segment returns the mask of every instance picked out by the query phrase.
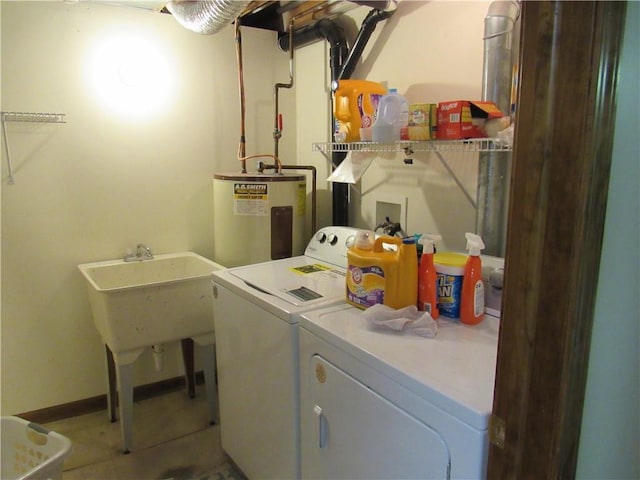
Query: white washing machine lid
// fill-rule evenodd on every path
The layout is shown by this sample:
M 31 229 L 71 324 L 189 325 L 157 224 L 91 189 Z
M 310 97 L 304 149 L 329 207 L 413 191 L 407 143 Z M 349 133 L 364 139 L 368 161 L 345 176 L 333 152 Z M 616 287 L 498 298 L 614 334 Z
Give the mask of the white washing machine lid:
M 345 269 L 305 256 L 300 256 L 287 259 L 234 268 L 229 272 L 234 276 L 244 281 L 247 285 L 277 297 L 292 305 L 299 307 L 305 307 L 326 301 L 328 299 L 341 298 L 345 296 L 345 286 L 346 278 Z
M 469 326 L 447 320 L 442 317 L 438 320 L 439 330 L 435 338 L 427 338 L 408 333 L 385 331 L 371 327 L 362 314 L 362 310 L 343 304 L 304 313 L 300 319 L 300 326 L 366 364 L 467 424 L 479 430 L 486 430 L 492 408 L 499 324 L 498 318 L 489 315 L 477 326 Z
M 300 256 L 290 258 L 223 270 L 213 271 L 213 281 L 232 290 L 237 294 L 283 318 L 312 309 L 343 302 L 345 295 L 345 269 L 307 256 Z
M 278 305 L 287 311 L 321 307 L 330 303 L 337 303 L 345 298 L 346 280 L 347 252 L 359 230 L 353 227 L 337 226 L 328 226 L 318 230 L 310 240 L 302 256 L 271 261 L 228 269 L 225 273 L 213 274 L 222 282 L 226 282 L 239 293 L 258 296 L 264 302 L 270 303 L 272 308 Z M 241 286 L 231 281 L 229 275 L 244 282 Z M 280 302 L 268 302 L 267 295 L 280 300 Z

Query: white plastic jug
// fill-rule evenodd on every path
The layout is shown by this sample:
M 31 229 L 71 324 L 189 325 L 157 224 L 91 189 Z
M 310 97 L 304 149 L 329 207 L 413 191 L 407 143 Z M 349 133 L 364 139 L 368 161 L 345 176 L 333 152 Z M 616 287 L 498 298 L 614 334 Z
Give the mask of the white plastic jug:
M 400 134 L 401 128 L 408 125 L 409 113 L 409 105 L 405 97 L 397 93 L 397 89 L 390 89 L 388 93 L 380 98 L 375 122 L 372 131 L 372 138 L 373 142 L 382 143 L 391 143 L 400 140 Z

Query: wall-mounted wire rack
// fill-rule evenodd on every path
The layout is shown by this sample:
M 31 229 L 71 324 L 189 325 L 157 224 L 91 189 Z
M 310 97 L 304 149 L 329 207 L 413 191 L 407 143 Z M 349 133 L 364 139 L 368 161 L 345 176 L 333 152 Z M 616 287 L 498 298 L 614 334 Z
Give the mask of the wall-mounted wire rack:
M 1 112 L 1 116 L 2 122 L 30 122 L 53 123 L 66 123 L 65 118 L 65 114 L 59 113 L 40 113 L 18 112 Z
M 382 153 L 387 152 L 397 152 L 409 150 L 414 153 L 421 152 L 479 152 L 502 151 L 511 151 L 511 146 L 504 144 L 493 138 L 473 138 L 475 139 L 455 140 L 408 141 L 399 141 L 387 144 L 368 142 L 332 143 L 328 142 L 324 143 L 313 143 L 313 151 L 325 153 L 330 152 L 348 152 L 352 151 L 365 152 L 378 152 Z
M 6 154 L 7 159 L 8 179 L 8 184 L 15 184 L 14 180 L 8 141 L 6 130 L 6 122 L 23 122 L 46 123 L 66 123 L 65 118 L 65 114 L 59 113 L 20 112 L 0 112 L 0 118 L 2 125 L 2 131 Z
M 505 144 L 494 138 L 472 138 L 474 139 L 454 140 L 406 141 L 399 141 L 387 144 L 370 142 L 324 143 L 315 143 L 311 146 L 314 152 L 321 152 L 329 160 L 328 153 L 335 152 L 387 153 L 404 152 L 406 164 L 414 162 L 410 157 L 415 153 L 424 152 L 433 152 L 465 196 L 474 209 L 477 209 L 477 203 L 459 179 L 445 158 L 445 154 L 453 153 L 512 152 L 512 146 Z

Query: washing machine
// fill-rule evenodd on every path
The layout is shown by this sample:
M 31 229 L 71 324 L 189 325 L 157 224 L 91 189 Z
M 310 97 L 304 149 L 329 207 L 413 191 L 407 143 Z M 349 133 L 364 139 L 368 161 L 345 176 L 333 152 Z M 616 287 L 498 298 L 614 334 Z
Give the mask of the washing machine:
M 492 406 L 499 323 L 499 318 L 488 314 L 477 326 L 468 326 L 440 317 L 438 334 L 432 339 L 408 333 L 382 330 L 370 326 L 360 310 L 346 305 L 337 305 L 304 313 L 300 320 L 301 432 L 301 476 L 305 479 L 450 479 L 485 479 L 488 454 L 488 424 Z
M 250 479 L 288 479 L 300 477 L 299 378 L 298 323 L 301 314 L 310 310 L 344 302 L 348 245 L 352 243 L 358 230 L 347 227 L 326 227 L 319 230 L 308 243 L 304 255 L 213 272 L 214 312 L 222 448 Z

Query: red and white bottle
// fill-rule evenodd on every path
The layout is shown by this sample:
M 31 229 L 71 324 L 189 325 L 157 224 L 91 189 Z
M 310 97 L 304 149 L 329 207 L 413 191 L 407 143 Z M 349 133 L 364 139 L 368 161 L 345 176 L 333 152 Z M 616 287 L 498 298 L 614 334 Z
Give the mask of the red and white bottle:
M 460 321 L 465 324 L 474 325 L 479 323 L 483 320 L 484 314 L 484 302 L 485 298 L 484 287 L 482 276 L 482 266 L 480 256 L 481 251 L 485 246 L 480 236 L 472 233 L 466 233 L 467 247 L 469 254 L 465 267 L 462 287 L 460 317 Z
M 441 239 L 441 235 L 425 234 L 420 237 L 419 242 L 423 247 L 422 255 L 420 261 L 418 276 L 418 309 L 429 313 L 433 319 L 439 318 L 439 311 L 437 305 L 437 276 L 433 260 L 435 242 Z

